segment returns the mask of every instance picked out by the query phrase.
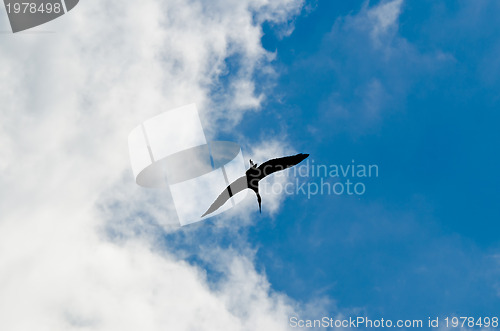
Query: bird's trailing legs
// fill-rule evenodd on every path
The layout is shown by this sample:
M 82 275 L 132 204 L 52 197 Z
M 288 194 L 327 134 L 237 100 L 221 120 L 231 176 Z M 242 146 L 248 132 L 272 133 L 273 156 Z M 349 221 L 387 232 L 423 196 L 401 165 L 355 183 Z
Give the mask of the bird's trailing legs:
M 261 214 L 261 197 L 259 193 L 257 191 L 256 193 L 259 206 L 259 211 Z

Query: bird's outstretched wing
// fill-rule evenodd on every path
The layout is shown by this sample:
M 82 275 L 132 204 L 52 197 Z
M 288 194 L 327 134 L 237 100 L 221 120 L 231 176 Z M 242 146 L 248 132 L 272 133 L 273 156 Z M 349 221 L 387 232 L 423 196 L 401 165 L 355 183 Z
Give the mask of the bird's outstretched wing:
M 279 158 L 272 159 L 265 162 L 258 166 L 259 174 L 258 178 L 261 179 L 277 171 L 283 170 L 290 167 L 294 166 L 301 162 L 309 156 L 309 154 L 300 153 L 295 155 Z
M 247 179 L 246 175 L 239 178 L 230 184 L 217 198 L 208 209 L 201 217 L 203 217 L 215 211 L 219 208 L 224 205 L 224 203 L 232 197 L 232 196 L 245 189 L 248 188 Z

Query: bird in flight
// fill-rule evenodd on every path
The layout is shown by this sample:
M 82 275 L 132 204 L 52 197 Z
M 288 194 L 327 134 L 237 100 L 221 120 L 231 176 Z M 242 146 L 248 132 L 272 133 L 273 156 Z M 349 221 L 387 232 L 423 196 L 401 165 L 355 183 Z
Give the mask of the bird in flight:
M 247 170 L 245 175 L 239 178 L 229 185 L 218 197 L 201 217 L 205 216 L 212 213 L 222 206 L 228 200 L 234 195 L 247 188 L 253 190 L 256 194 L 259 206 L 259 210 L 261 213 L 261 197 L 259 194 L 259 189 L 258 184 L 260 180 L 275 172 L 283 170 L 296 165 L 301 162 L 309 156 L 309 154 L 300 153 L 295 155 L 272 159 L 265 162 L 258 166 L 250 160 L 250 168 Z

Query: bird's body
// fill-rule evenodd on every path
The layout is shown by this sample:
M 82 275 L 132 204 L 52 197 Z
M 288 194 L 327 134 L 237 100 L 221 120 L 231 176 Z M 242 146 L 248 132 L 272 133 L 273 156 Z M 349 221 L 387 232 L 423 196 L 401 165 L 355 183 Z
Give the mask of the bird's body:
M 277 171 L 280 171 L 293 166 L 301 162 L 310 155 L 301 153 L 296 155 L 273 159 L 269 160 L 258 166 L 250 160 L 250 168 L 246 171 L 245 176 L 240 177 L 228 186 L 218 197 L 214 202 L 202 216 L 203 217 L 215 211 L 223 205 L 226 201 L 239 192 L 247 188 L 253 190 L 256 194 L 259 206 L 259 211 L 261 211 L 261 197 L 259 193 L 259 183 L 261 179 Z

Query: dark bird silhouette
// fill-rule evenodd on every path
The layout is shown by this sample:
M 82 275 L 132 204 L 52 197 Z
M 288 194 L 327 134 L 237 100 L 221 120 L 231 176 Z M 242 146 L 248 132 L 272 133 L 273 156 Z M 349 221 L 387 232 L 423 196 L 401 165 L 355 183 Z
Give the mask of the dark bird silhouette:
M 240 177 L 229 185 L 218 197 L 201 217 L 203 217 L 215 211 L 234 195 L 247 188 L 253 190 L 256 194 L 259 206 L 259 210 L 261 213 L 261 198 L 258 186 L 259 181 L 272 173 L 283 170 L 296 165 L 301 162 L 310 155 L 301 153 L 296 155 L 272 159 L 265 162 L 258 166 L 250 160 L 250 167 L 246 172 L 245 176 Z

